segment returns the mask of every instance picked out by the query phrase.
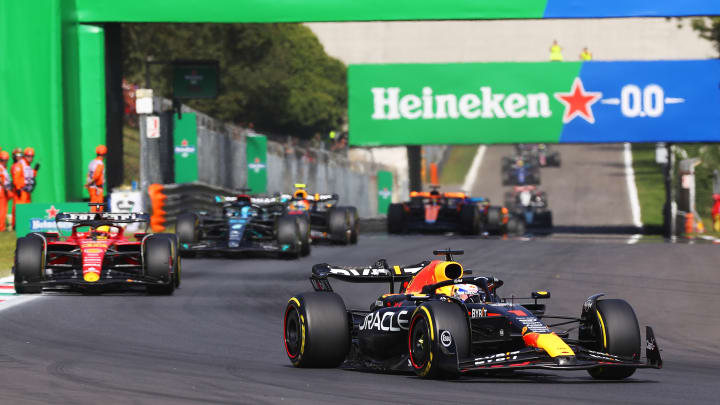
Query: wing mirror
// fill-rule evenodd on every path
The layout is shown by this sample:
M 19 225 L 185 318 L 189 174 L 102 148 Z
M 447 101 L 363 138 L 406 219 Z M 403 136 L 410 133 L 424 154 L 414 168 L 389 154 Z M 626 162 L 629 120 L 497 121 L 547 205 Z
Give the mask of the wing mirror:
M 534 299 L 549 299 L 551 296 L 550 292 L 546 291 L 535 291 L 531 293 L 531 297 Z

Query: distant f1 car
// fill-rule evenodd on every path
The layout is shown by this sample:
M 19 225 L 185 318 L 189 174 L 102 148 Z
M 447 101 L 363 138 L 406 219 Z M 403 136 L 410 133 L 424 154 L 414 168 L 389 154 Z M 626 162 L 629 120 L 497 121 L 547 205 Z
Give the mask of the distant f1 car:
M 256 252 L 266 252 L 288 258 L 294 258 L 310 254 L 309 223 L 305 217 L 287 213 L 286 202 L 279 196 L 253 196 L 241 194 L 236 196 L 216 196 L 215 201 L 218 208 L 212 212 L 203 211 L 197 212 L 188 212 L 178 215 L 176 222 L 176 230 L 180 243 L 180 251 L 183 256 L 190 257 L 200 253 L 217 253 L 226 254 Z
M 645 345 L 646 361 L 641 361 L 641 334 L 636 316 L 630 304 L 620 299 L 599 299 L 603 294 L 592 295 L 583 303 L 580 317 L 545 315 L 545 306 L 537 301 L 549 298 L 550 292 L 534 291 L 529 298 L 501 298 L 497 291 L 504 281 L 491 276 L 471 276 L 451 257 L 463 251 L 444 250 L 433 253 L 445 256 L 445 260 L 424 261 L 411 266 L 389 266 L 384 259 L 369 267 L 353 267 L 318 264 L 313 267 L 310 280 L 315 292 L 294 295 L 288 302 L 283 317 L 284 346 L 291 363 L 297 367 L 337 367 L 341 365 L 361 369 L 409 371 L 426 378 L 452 378 L 470 371 L 495 372 L 527 369 L 586 370 L 595 379 L 619 380 L 629 377 L 639 368 L 662 368 L 660 353 L 652 328 L 647 327 Z M 391 291 L 374 300 L 369 310 L 347 309 L 342 298 L 332 290 L 329 278 L 358 283 L 389 282 Z M 577 326 L 566 330 L 556 328 L 568 325 Z M 400 284 L 400 291 L 395 293 L 396 282 Z
M 461 192 L 446 192 L 441 194 L 438 190 L 439 186 L 432 186 L 432 192 L 411 192 L 410 201 L 402 203 L 394 203 L 389 206 L 387 218 L 388 233 L 421 232 L 457 232 L 469 235 L 475 235 L 482 231 L 498 233 L 511 233 L 517 229 L 517 219 L 511 216 L 506 207 L 492 206 L 487 198 L 472 198 Z
M 305 184 L 295 184 L 296 189 L 292 195 L 282 195 L 288 205 L 287 212 L 291 215 L 307 216 L 310 226 L 310 236 L 313 241 L 326 240 L 334 243 L 347 244 L 356 244 L 358 239 L 358 215 L 357 208 L 353 206 L 338 206 L 339 194 L 311 194 L 307 192 Z
M 530 227 L 536 227 L 551 228 L 553 225 L 552 211 L 548 210 L 548 199 L 546 193 L 538 190 L 535 186 L 515 186 L 513 191 L 505 193 L 505 203 L 514 214 L 523 220 L 525 226 Z
M 531 160 L 541 167 L 560 167 L 561 163 L 560 152 L 551 150 L 550 146 L 546 144 L 516 144 L 516 155 L 524 157 L 527 160 Z
M 124 225 L 135 223 L 149 224 L 149 215 L 140 213 L 101 213 L 58 213 L 55 219 L 59 229 L 65 229 L 68 223 L 71 227 L 70 236 L 63 236 L 58 232 L 34 232 L 17 240 L 13 270 L 15 289 L 18 294 L 39 293 L 44 289 L 94 291 L 133 287 L 145 287 L 150 294 L 170 295 L 181 283 L 181 266 L 176 236 L 172 234 L 149 234 L 145 232 L 136 232 L 131 240 L 124 235 Z
M 521 157 L 514 158 L 504 157 L 501 170 L 502 182 L 503 185 L 540 185 L 540 173 L 539 166 L 532 162 L 524 159 Z

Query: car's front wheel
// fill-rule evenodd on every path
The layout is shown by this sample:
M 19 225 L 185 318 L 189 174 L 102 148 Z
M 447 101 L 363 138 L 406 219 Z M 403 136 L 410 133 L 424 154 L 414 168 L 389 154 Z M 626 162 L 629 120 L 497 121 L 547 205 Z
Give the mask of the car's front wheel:
M 596 349 L 600 351 L 615 355 L 639 359 L 641 347 L 641 337 L 637 318 L 630 304 L 620 299 L 606 299 L 596 301 L 596 318 L 594 328 L 596 332 Z M 635 371 L 635 367 L 596 367 L 587 371 L 594 379 L 609 380 L 620 380 L 631 376 Z
M 289 300 L 285 310 L 283 322 L 284 344 L 289 359 L 295 367 L 331 368 L 340 366 L 345 359 L 350 349 L 350 326 L 347 310 L 342 299 L 338 294 L 330 292 L 312 292 L 294 296 Z

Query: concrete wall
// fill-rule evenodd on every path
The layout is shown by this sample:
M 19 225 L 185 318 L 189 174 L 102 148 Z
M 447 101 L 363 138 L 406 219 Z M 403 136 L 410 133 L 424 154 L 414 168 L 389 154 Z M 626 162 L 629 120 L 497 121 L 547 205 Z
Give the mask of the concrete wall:
M 565 60 L 577 61 L 583 47 L 587 46 L 597 60 L 651 60 L 674 59 L 704 59 L 717 57 L 717 52 L 710 41 L 699 38 L 698 34 L 690 28 L 690 19 L 640 18 L 621 19 L 539 20 L 451 21 L 367 22 L 331 23 L 313 23 L 307 24 L 319 38 L 327 53 L 349 64 L 374 63 L 428 63 L 516 61 L 524 62 L 549 60 L 549 48 L 556 38 L 562 47 Z
M 373 217 L 377 215 L 377 172 L 382 169 L 391 171 L 395 180 L 394 188 L 407 196 L 407 184 L 402 182 L 403 174 L 368 155 L 326 151 L 297 144 L 296 139 L 288 137 L 285 141 L 268 138 L 268 159 L 267 163 L 268 193 L 288 193 L 293 191 L 295 183 L 306 183 L 309 191 L 315 193 L 337 193 L 340 197 L 340 205 L 356 205 L 360 217 Z M 222 122 L 204 114 L 183 106 L 183 113 L 195 113 L 197 117 L 198 136 L 198 174 L 200 182 L 232 190 L 237 190 L 247 185 L 246 139 L 249 129 Z M 141 184 L 144 188 L 152 182 L 170 182 L 160 169 L 159 162 L 163 159 L 147 158 L 141 176 Z M 144 142 L 151 154 L 159 154 L 166 149 L 159 141 L 148 141 L 145 137 L 145 129 L 141 124 L 141 138 Z M 156 99 L 157 108 L 169 108 L 169 101 Z

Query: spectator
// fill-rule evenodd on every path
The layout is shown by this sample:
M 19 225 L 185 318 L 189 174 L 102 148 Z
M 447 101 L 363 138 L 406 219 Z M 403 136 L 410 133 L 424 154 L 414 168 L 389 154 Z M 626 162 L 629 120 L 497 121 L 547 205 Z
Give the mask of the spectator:
M 553 61 L 563 61 L 562 50 L 557 41 L 558 40 L 553 40 L 553 44 L 550 48 L 550 60 Z
M 0 151 L 0 232 L 1 232 L 6 230 L 7 214 L 8 204 L 10 204 L 13 198 L 12 183 L 10 175 L 6 168 L 7 163 L 9 159 L 9 154 L 5 151 Z
M 13 227 L 15 227 L 15 218 L 16 208 L 18 204 L 25 204 L 31 202 L 31 194 L 34 190 L 36 183 L 36 177 L 39 166 L 37 163 L 34 168 L 30 166 L 34 158 L 34 149 L 30 147 L 26 147 L 21 157 L 18 161 L 12 165 L 11 174 L 13 179 L 14 193 L 13 220 Z
M 711 211 L 713 222 L 713 228 L 716 232 L 720 232 L 720 194 L 713 194 L 714 204 Z
M 105 180 L 104 169 L 104 158 L 107 153 L 107 148 L 103 145 L 96 146 L 96 158 L 91 161 L 89 165 L 89 169 L 85 186 L 88 190 L 90 198 L 90 203 L 104 203 L 104 184 Z M 101 212 L 103 211 L 102 207 L 91 206 L 91 212 Z
M 580 59 L 583 61 L 591 61 L 592 59 L 592 55 L 589 51 L 587 47 L 584 47 L 580 55 Z

